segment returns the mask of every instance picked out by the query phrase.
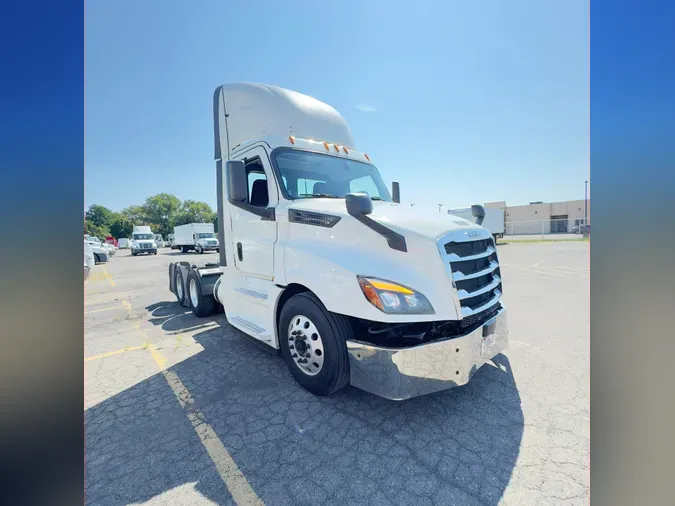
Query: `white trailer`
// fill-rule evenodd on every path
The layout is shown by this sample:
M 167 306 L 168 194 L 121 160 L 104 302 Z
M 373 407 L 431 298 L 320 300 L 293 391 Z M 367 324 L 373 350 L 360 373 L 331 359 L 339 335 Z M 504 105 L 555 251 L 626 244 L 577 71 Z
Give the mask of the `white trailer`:
M 171 249 L 180 249 L 184 253 L 193 250 L 202 254 L 207 251 L 219 251 L 219 244 L 214 232 L 214 225 L 211 223 L 192 223 L 174 227 L 174 241 Z
M 505 229 L 505 221 L 504 210 L 496 208 L 484 208 L 485 216 L 481 226 L 490 232 L 496 242 L 497 238 L 503 238 Z M 469 220 L 472 219 L 472 208 L 463 208 L 461 209 L 448 210 L 447 214 Z
M 131 240 L 126 238 L 120 238 L 118 241 L 118 248 L 121 249 L 126 249 L 130 248 L 131 242 Z
M 425 212 L 400 205 L 397 182 L 392 197 L 370 157 L 357 149 L 346 121 L 334 108 L 311 97 L 273 86 L 244 83 L 219 86 L 214 92 L 214 129 L 220 254 L 217 262 L 198 267 L 186 262 L 170 263 L 169 287 L 181 305 L 191 308 L 196 317 L 224 310 L 229 324 L 279 351 L 297 383 L 316 395 L 328 395 L 349 384 L 386 398 L 400 400 L 466 384 L 477 369 L 507 348 L 508 332 L 497 253 L 490 232 L 479 225 L 484 208 L 475 205 L 476 222 L 436 212 Z
M 131 250 L 132 256 L 136 256 L 140 254 L 157 254 L 157 245 L 155 241 L 153 233 L 150 226 L 134 226 L 133 231 L 131 245 Z

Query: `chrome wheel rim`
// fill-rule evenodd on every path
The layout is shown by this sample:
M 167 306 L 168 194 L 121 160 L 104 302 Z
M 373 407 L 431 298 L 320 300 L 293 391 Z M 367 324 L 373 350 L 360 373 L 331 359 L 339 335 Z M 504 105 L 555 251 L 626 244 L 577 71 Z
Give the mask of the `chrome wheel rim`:
M 309 376 L 313 376 L 319 373 L 323 367 L 324 359 L 324 348 L 321 336 L 318 330 L 312 321 L 304 315 L 296 315 L 291 320 L 288 327 L 287 338 L 292 359 L 301 371 Z
M 191 302 L 193 307 L 197 307 L 198 305 L 197 288 L 197 284 L 195 279 L 191 279 L 189 285 L 189 293 Z
M 182 301 L 183 299 L 183 288 L 182 277 L 177 275 L 176 280 L 176 285 L 178 298 Z

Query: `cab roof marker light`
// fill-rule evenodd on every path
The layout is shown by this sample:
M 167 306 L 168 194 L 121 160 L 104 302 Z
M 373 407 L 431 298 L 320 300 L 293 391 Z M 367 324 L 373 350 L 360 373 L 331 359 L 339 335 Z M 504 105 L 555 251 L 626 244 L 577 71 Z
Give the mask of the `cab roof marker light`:
M 327 142 L 323 142 L 323 144 L 326 150 L 327 150 L 331 149 L 329 148 L 329 144 Z
M 290 135 L 292 136 L 289 136 L 289 140 L 293 145 L 295 144 L 295 140 L 294 136 Z
M 335 151 L 339 153 L 340 149 L 340 148 L 336 143 L 334 146 Z
M 348 148 L 345 146 L 343 146 L 343 151 L 346 153 L 344 154 L 349 154 Z
M 365 158 L 369 161 L 370 161 L 370 156 L 369 158 L 368 154 L 364 154 Z

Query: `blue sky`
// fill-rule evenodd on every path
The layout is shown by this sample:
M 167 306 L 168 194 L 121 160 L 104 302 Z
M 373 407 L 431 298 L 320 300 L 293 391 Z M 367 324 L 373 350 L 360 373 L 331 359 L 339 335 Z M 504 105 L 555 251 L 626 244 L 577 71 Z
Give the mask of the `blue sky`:
M 120 0 L 86 3 L 85 48 L 85 206 L 98 202 L 117 211 L 162 191 L 216 205 L 211 102 L 214 87 L 225 82 L 250 81 L 277 85 L 311 95 L 337 108 L 349 123 L 358 149 L 370 155 L 386 182 L 401 181 L 402 202 L 437 209 L 438 202 L 455 208 L 502 199 L 511 205 L 582 198 L 589 169 L 589 16 L 588 1 L 493 0 L 400 2 L 373 0 L 324 4 L 305 1 L 237 1 Z

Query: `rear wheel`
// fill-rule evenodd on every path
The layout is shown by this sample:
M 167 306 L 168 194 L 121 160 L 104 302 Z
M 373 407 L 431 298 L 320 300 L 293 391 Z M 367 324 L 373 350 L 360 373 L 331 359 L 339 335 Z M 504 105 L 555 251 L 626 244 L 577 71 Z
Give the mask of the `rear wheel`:
M 292 296 L 283 307 L 280 315 L 278 332 L 282 356 L 295 380 L 303 387 L 316 395 L 323 396 L 329 395 L 339 390 L 349 383 L 349 361 L 346 342 L 352 335 L 352 329 L 348 319 L 344 316 L 329 313 L 318 298 L 310 293 L 306 292 Z
M 196 271 L 191 270 L 188 275 L 187 292 L 191 307 L 194 314 L 198 317 L 208 316 L 214 314 L 216 310 L 216 302 L 213 295 L 204 295 L 202 292 L 200 279 Z
M 176 295 L 178 303 L 182 305 L 185 299 L 185 297 L 182 273 L 178 267 L 176 267 L 175 281 Z

